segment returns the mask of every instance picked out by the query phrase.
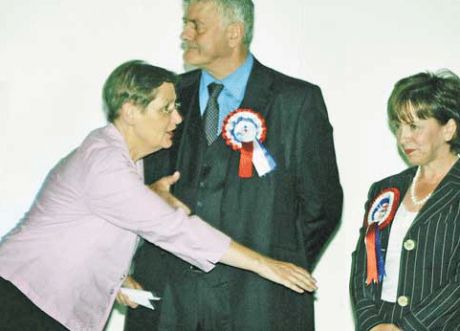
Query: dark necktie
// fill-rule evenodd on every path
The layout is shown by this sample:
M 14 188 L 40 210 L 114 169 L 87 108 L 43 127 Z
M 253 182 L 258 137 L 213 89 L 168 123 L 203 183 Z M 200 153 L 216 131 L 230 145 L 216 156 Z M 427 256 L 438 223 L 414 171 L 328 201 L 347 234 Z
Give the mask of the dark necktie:
M 216 140 L 218 132 L 217 131 L 218 127 L 219 111 L 219 107 L 217 99 L 224 86 L 225 85 L 214 83 L 208 84 L 209 98 L 203 117 L 204 121 L 204 127 L 206 138 L 209 146 Z

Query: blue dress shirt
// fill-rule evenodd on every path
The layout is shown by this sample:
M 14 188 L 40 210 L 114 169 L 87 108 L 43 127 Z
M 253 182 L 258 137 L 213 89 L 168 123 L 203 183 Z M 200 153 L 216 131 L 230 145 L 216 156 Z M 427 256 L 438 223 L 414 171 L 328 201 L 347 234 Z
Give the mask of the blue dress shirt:
M 253 57 L 250 53 L 243 64 L 231 74 L 221 80 L 216 79 L 203 69 L 200 81 L 199 94 L 200 111 L 202 116 L 203 115 L 209 98 L 208 85 L 214 82 L 225 85 L 218 98 L 219 110 L 219 122 L 217 135 L 221 132 L 223 121 L 228 114 L 239 107 L 243 99 L 250 73 L 252 69 L 254 61 Z

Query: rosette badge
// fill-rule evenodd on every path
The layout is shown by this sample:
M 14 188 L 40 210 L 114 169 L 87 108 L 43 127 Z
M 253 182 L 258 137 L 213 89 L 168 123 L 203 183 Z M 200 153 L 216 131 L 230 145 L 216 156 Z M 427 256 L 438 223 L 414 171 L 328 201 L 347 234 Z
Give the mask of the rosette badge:
M 373 201 L 368 210 L 366 219 L 367 229 L 365 237 L 365 241 L 367 261 L 367 275 L 366 284 L 377 283 L 381 282 L 385 274 L 385 266 L 381 248 L 380 231 L 387 227 L 393 220 L 399 204 L 400 193 L 397 188 L 387 188 L 380 192 Z
M 239 176 L 242 178 L 248 178 L 253 176 L 253 165 L 260 177 L 275 169 L 276 165 L 275 161 L 268 151 L 262 144 L 266 138 L 267 129 L 265 121 L 262 115 L 251 109 L 236 109 L 225 117 L 223 125 L 222 135 L 227 145 L 236 151 L 240 151 Z

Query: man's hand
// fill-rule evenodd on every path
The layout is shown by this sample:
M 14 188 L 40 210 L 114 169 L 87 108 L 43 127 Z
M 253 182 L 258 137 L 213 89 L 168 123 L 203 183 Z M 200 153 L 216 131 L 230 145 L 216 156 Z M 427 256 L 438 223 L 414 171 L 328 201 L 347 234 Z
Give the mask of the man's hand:
M 174 208 L 180 208 L 184 210 L 188 216 L 191 214 L 191 210 L 181 201 L 171 194 L 170 191 L 171 186 L 177 182 L 180 177 L 180 173 L 177 171 L 172 174 L 173 175 L 163 177 L 155 182 L 148 187 L 156 193 L 165 200 L 168 204 Z
M 138 304 L 130 300 L 129 297 L 124 294 L 120 291 L 119 291 L 116 297 L 117 304 L 118 303 L 122 305 L 128 306 L 131 308 L 137 308 Z M 142 290 L 143 289 L 141 285 L 130 276 L 128 276 L 123 283 L 123 287 Z

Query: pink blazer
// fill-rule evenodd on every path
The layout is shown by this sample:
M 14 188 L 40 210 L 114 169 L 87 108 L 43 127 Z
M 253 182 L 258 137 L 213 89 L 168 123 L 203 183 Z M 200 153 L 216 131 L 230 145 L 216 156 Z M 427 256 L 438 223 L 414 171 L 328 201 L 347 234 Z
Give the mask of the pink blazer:
M 0 244 L 0 276 L 10 281 L 42 310 L 71 330 L 102 330 L 107 319 L 117 292 L 127 274 L 140 236 L 170 252 L 205 271 L 211 270 L 227 249 L 231 239 L 195 216 L 189 217 L 182 211 L 171 208 L 143 184 L 142 163 L 135 164 L 130 158 L 124 139 L 115 127 L 110 124 L 90 133 L 80 146 L 66 157 L 51 171 L 31 208 L 16 228 L 3 238 Z

